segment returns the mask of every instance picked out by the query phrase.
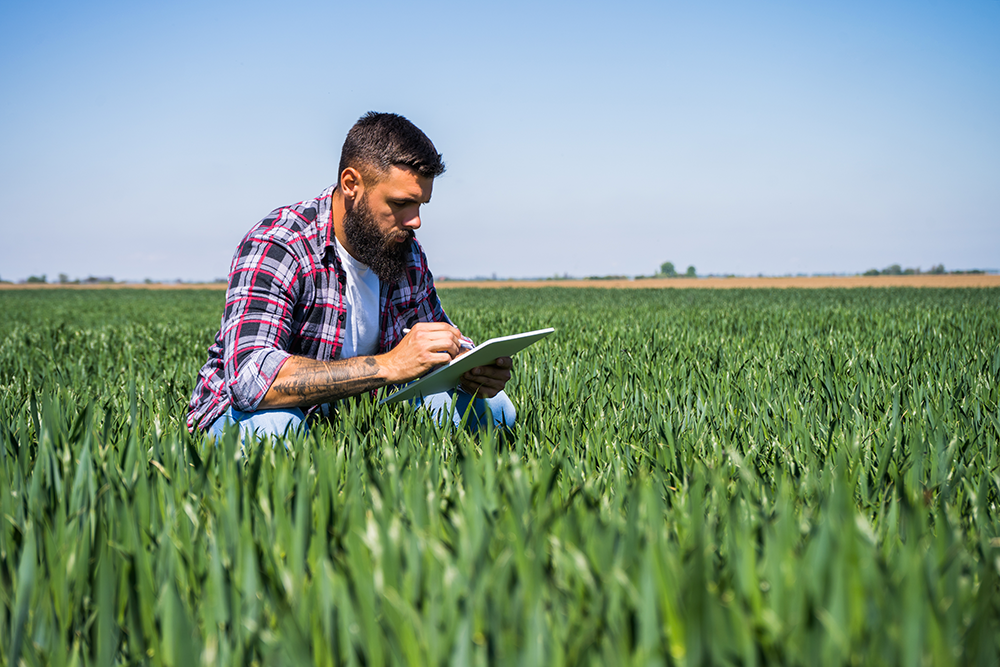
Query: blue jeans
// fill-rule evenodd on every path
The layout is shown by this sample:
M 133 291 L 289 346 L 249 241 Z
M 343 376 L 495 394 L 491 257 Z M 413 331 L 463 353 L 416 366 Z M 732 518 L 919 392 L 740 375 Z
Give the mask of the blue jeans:
M 467 411 L 466 427 L 474 433 L 487 425 L 491 416 L 494 425 L 513 428 L 516 418 L 516 409 L 503 391 L 491 399 L 473 399 L 470 395 L 460 391 L 452 390 L 408 401 L 416 409 L 429 410 L 439 424 L 449 417 L 454 425 L 459 426 Z M 208 429 L 207 433 L 217 438 L 221 436 L 226 427 L 234 423 L 239 424 L 242 440 L 252 432 L 256 432 L 258 437 L 283 435 L 290 431 L 308 430 L 303 411 L 297 408 L 260 410 L 252 412 L 243 412 L 230 406 Z
M 267 435 L 275 436 L 307 429 L 304 412 L 297 408 L 263 410 L 252 412 L 243 412 L 230 406 L 207 430 L 208 434 L 218 438 L 222 436 L 225 428 L 234 423 L 239 424 L 241 440 L 245 440 L 253 431 L 260 437 Z
M 471 395 L 461 391 L 452 390 L 414 399 L 408 402 L 416 409 L 424 409 L 430 411 L 440 425 L 448 415 L 455 426 L 459 426 L 467 411 L 466 426 L 470 431 L 475 432 L 487 425 L 491 416 L 494 426 L 512 428 L 516 420 L 516 411 L 512 403 L 505 393 L 501 392 L 491 399 L 473 399 Z

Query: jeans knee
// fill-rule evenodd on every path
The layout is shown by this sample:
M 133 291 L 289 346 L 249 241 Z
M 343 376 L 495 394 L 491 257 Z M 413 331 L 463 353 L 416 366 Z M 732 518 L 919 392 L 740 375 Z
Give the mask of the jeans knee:
M 504 392 L 501 392 L 491 399 L 486 399 L 486 403 L 492 413 L 495 426 L 503 426 L 507 428 L 513 428 L 516 422 L 516 409 L 511 401 Z
M 232 424 L 238 424 L 241 434 L 241 439 L 245 440 L 251 433 L 255 433 L 258 437 L 269 436 L 281 436 L 292 431 L 300 429 L 308 430 L 304 413 L 299 408 L 281 409 L 268 409 L 251 412 L 243 412 L 230 407 L 208 428 L 208 434 L 218 437 L 222 435 L 226 427 Z
M 487 425 L 488 420 L 492 418 L 493 425 L 500 427 L 513 428 L 516 420 L 516 411 L 512 403 L 505 393 L 501 392 L 492 398 L 487 399 L 473 398 L 467 393 L 451 390 L 412 401 L 411 405 L 430 411 L 440 424 L 449 419 L 458 427 L 465 418 L 466 427 L 474 432 Z

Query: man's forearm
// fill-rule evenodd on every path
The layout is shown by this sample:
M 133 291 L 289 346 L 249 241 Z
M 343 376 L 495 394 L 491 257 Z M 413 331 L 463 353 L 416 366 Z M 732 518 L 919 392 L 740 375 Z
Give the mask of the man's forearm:
M 407 382 L 449 361 L 460 352 L 460 332 L 453 325 L 446 323 L 417 323 L 396 347 L 382 355 L 357 357 L 325 362 L 299 356 L 291 356 L 282 365 L 257 409 L 312 406 L 363 393 L 386 385 Z
M 257 409 L 313 406 L 360 394 L 389 384 L 377 357 L 369 356 L 324 362 L 303 357 L 293 356 L 284 363 Z

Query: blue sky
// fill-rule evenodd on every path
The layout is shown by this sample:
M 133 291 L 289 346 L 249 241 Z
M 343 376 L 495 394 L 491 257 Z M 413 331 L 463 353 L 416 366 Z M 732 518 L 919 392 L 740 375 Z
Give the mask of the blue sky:
M 0 278 L 110 275 L 120 280 L 209 280 L 226 275 L 235 245 L 251 225 L 277 206 L 313 197 L 335 180 L 340 145 L 349 126 L 367 110 L 400 112 L 425 130 L 445 157 L 449 171 L 438 180 L 419 235 L 438 277 L 651 274 L 666 260 L 706 273 L 766 274 L 859 272 L 892 264 L 1000 269 L 1000 2 L 756 2 L 491 3 L 179 2 L 41 2 L 0 5 Z

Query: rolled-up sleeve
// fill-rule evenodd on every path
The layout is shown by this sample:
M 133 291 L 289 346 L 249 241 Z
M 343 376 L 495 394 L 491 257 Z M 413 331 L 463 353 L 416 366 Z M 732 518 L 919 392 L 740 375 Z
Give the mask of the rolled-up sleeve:
M 294 305 L 299 298 L 301 266 L 294 254 L 283 244 L 259 232 L 247 236 L 238 248 L 231 270 L 222 330 L 224 341 L 223 369 L 226 388 L 234 407 L 242 411 L 252 411 L 256 409 L 282 366 L 291 354 L 287 351 L 292 331 Z

